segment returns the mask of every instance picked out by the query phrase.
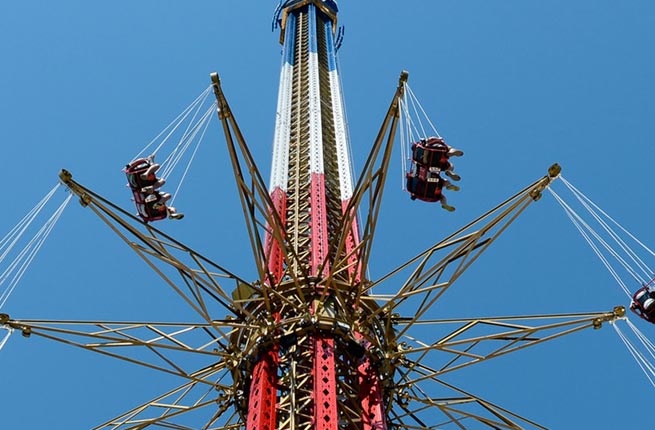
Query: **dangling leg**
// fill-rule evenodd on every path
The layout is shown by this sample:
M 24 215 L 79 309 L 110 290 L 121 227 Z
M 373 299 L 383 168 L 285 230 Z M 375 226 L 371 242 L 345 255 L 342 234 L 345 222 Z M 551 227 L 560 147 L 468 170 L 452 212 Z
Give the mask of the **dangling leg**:
M 171 199 L 171 194 L 166 192 L 160 192 L 159 195 L 160 197 L 158 202 L 160 203 L 164 203 Z
M 461 178 L 460 176 L 453 172 L 455 166 L 451 163 L 449 161 L 443 170 L 445 174 L 455 181 L 459 181 Z
M 158 178 L 156 182 L 152 185 L 148 186 L 142 188 L 141 191 L 143 194 L 148 194 L 148 197 L 146 197 L 146 202 L 156 201 L 156 197 L 154 195 L 155 190 L 159 189 L 161 186 L 165 184 L 165 179 L 162 178 Z
M 184 216 L 185 215 L 181 213 L 177 213 L 176 209 L 173 207 L 169 207 L 168 210 L 168 215 L 170 219 L 179 220 L 183 218 Z
M 157 193 L 152 195 L 153 198 L 154 197 L 158 200 L 153 204 L 153 208 L 158 209 L 165 206 L 165 204 L 171 197 L 170 193 Z M 152 196 L 148 196 L 148 198 L 146 198 L 146 202 L 147 200 Z
M 156 163 L 152 165 L 145 171 L 145 172 L 140 175 L 141 179 L 146 180 L 150 177 L 154 176 L 157 171 L 159 170 L 160 166 L 160 165 Z
M 455 211 L 455 207 L 448 205 L 447 202 L 446 197 L 442 194 L 440 199 L 442 208 L 450 212 L 451 212 Z
M 152 185 L 154 189 L 157 189 L 164 185 L 166 182 L 167 181 L 163 178 L 157 178 L 156 182 Z
M 462 156 L 465 154 L 461 150 L 451 147 L 448 149 L 448 153 L 447 153 L 449 157 L 452 156 Z
M 444 180 L 444 186 L 447 190 L 458 191 L 460 190 L 460 187 L 457 186 L 452 184 L 451 182 L 445 179 Z

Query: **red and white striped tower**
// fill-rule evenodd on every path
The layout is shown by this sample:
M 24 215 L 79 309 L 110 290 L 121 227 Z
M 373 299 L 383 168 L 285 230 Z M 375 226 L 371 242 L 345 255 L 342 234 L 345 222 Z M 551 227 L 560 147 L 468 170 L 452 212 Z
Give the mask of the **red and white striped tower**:
M 335 47 L 337 8 L 335 1 L 309 0 L 290 0 L 281 5 L 280 22 L 283 50 L 269 191 L 284 240 L 276 240 L 269 226 L 265 245 L 271 284 L 286 301 L 274 307 L 272 318 L 287 330 L 289 342 L 271 342 L 260 348 L 248 384 L 247 430 L 300 429 L 335 430 L 339 428 L 356 429 L 386 429 L 379 371 L 370 358 L 373 330 L 367 329 L 368 335 L 352 325 L 363 309 L 352 298 L 361 296 L 352 292 L 359 287 L 361 274 L 356 249 L 360 240 L 356 216 L 345 216 L 354 189 L 353 185 L 342 94 Z

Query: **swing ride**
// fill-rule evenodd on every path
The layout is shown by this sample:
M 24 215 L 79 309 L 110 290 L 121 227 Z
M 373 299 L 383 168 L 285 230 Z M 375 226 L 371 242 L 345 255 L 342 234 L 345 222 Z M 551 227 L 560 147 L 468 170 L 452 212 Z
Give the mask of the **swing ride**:
M 447 205 L 445 196 L 443 194 L 443 189 L 458 191 L 459 188 L 440 176 L 441 172 L 455 180 L 460 180 L 459 176 L 453 173 L 454 168 L 452 164 L 449 160 L 450 156 L 449 152 L 450 150 L 441 138 L 431 137 L 412 144 L 412 157 L 411 159 L 412 167 L 411 171 L 406 174 L 407 182 L 407 190 L 410 194 L 412 200 L 417 199 L 427 202 L 441 202 L 443 208 L 449 211 L 453 211 L 454 207 Z
M 145 222 L 149 222 L 161 220 L 166 218 L 177 219 L 181 219 L 184 215 L 176 212 L 175 208 L 166 205 L 166 203 L 172 196 L 168 193 L 162 192 L 158 190 L 165 182 L 164 178 L 160 178 L 155 175 L 156 171 L 160 168 L 159 164 L 154 163 L 154 157 L 152 157 L 138 159 L 128 164 L 124 170 L 128 180 L 128 185 L 131 189 L 134 197 L 134 201 L 139 215 Z
M 200 321 L 179 323 L 15 319 L 0 313 L 0 325 L 8 330 L 0 340 L 0 350 L 13 330 L 27 337 L 42 337 L 181 378 L 181 385 L 103 423 L 94 429 L 163 429 L 266 430 L 283 429 L 358 430 L 427 429 L 545 429 L 542 425 L 445 381 L 444 375 L 587 329 L 596 329 L 625 317 L 625 308 L 618 306 L 610 311 L 543 315 L 441 319 L 435 309 L 440 299 L 521 214 L 562 178 L 559 165 L 490 210 L 382 276 L 372 277 L 368 271 L 369 261 L 376 257 L 373 247 L 396 135 L 400 135 L 405 185 L 412 199 L 440 204 L 450 211 L 442 191 L 459 189 L 443 176 L 458 181 L 451 159 L 464 153 L 447 145 L 432 123 L 421 117 L 422 109 L 408 84 L 408 73 L 403 71 L 361 173 L 353 178 L 336 55 L 336 1 L 296 0 L 281 3 L 278 11 L 283 51 L 270 183 L 265 183 L 232 111 L 217 74 L 211 74 L 211 85 L 160 135 L 165 137 L 150 154 L 156 154 L 175 130 L 184 131 L 171 155 L 159 165 L 141 151 L 124 169 L 137 211 L 137 216 L 87 187 L 63 169 L 60 182 L 128 246 L 194 311 Z M 172 170 L 197 137 L 194 156 L 212 115 L 221 123 L 246 226 L 256 279 L 246 279 L 165 233 L 163 219 L 183 217 L 171 206 L 176 194 L 161 192 Z M 637 305 L 650 310 L 650 302 L 635 294 Z M 217 101 L 208 108 L 201 106 L 212 91 Z M 427 339 L 422 327 L 434 330 Z M 381 288 L 393 294 L 376 294 Z

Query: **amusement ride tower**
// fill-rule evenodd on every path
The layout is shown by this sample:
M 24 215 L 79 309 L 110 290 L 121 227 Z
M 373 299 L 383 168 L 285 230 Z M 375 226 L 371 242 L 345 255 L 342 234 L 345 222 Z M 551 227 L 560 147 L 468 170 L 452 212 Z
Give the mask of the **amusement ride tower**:
M 336 52 L 338 6 L 332 0 L 287 0 L 277 9 L 283 48 L 270 184 L 263 181 L 229 105 L 217 74 L 212 74 L 212 84 L 247 227 L 258 278 L 252 282 L 240 277 L 74 181 L 67 171 L 62 171 L 61 180 L 127 243 L 198 314 L 201 322 L 181 323 L 15 320 L 0 314 L 0 323 L 27 336 L 39 335 L 181 377 L 184 384 L 95 428 L 106 429 L 384 430 L 391 429 L 514 429 L 543 427 L 442 380 L 444 374 L 622 317 L 623 308 L 601 313 L 436 320 L 431 312 L 433 305 L 477 258 L 559 175 L 559 166 L 491 210 L 384 276 L 369 280 L 367 269 L 408 75 L 404 71 L 360 176 L 353 180 Z M 417 327 L 436 327 L 431 339 L 418 340 Z M 371 288 L 388 286 L 392 294 L 374 295 Z
M 287 301 L 273 304 L 269 312 L 288 332 L 282 345 L 272 340 L 262 352 L 253 369 L 249 389 L 249 404 L 247 424 L 248 429 L 275 430 L 281 423 L 289 423 L 290 428 L 332 430 L 339 428 L 386 429 L 380 367 L 374 364 L 365 351 L 380 351 L 380 332 L 374 323 L 361 328 L 351 326 L 357 315 L 371 315 L 377 308 L 362 298 L 366 293 L 360 256 L 358 223 L 351 202 L 353 188 L 341 89 L 337 67 L 335 43 L 337 7 L 334 1 L 287 1 L 281 8 L 281 42 L 284 48 L 279 90 L 270 185 L 270 195 L 275 214 L 266 234 L 267 284 Z

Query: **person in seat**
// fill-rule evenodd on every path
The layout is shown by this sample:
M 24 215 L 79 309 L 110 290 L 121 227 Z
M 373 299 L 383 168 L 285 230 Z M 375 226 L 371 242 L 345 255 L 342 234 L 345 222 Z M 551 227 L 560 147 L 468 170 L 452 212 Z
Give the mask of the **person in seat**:
M 424 165 L 434 171 L 439 171 L 443 172 L 453 180 L 458 181 L 462 178 L 454 172 L 454 166 L 449 160 L 451 156 L 463 156 L 463 151 L 448 146 L 441 137 L 431 137 L 412 144 L 412 160 L 417 164 Z
M 636 314 L 642 318 L 652 323 L 655 323 L 655 291 L 651 290 L 649 286 L 644 286 L 634 294 L 629 308 Z
M 442 150 L 448 158 L 454 156 L 463 156 L 463 151 L 449 146 L 447 145 L 442 137 L 435 137 L 433 136 L 426 139 L 422 139 L 421 142 L 428 148 L 432 148 Z
M 424 195 L 425 181 L 420 179 L 418 172 L 412 173 L 406 173 L 407 187 L 407 191 L 411 194 L 410 199 L 414 200 L 419 196 Z
M 155 173 L 159 170 L 160 165 L 154 162 L 154 155 L 148 156 L 150 157 L 138 159 L 125 166 L 125 172 L 127 176 L 129 185 L 134 191 L 139 192 L 148 196 L 149 201 L 155 201 L 156 199 L 151 196 L 155 191 L 165 184 L 165 179 L 157 177 Z
M 155 201 L 157 198 L 152 197 L 155 191 L 159 188 L 165 184 L 165 179 L 157 177 L 156 174 L 160 167 L 160 165 L 154 162 L 154 155 L 149 158 L 151 163 L 145 171 L 139 175 L 141 180 L 144 185 L 141 189 L 141 192 L 148 195 L 146 199 L 150 198 L 150 201 Z
M 155 200 L 148 201 L 146 198 L 146 205 L 147 211 L 154 216 L 158 217 L 158 219 L 162 219 L 167 217 L 171 219 L 178 220 L 183 218 L 184 214 L 180 213 L 173 207 L 167 206 L 166 203 L 172 196 L 168 193 L 156 191 L 151 195 L 155 196 Z
M 134 200 L 137 210 L 137 215 L 141 217 L 145 223 L 149 222 L 161 220 L 167 218 L 167 211 L 165 205 L 156 205 L 156 202 L 146 202 L 143 197 L 141 193 L 134 191 Z
M 170 193 L 159 191 L 159 188 L 165 184 L 165 179 L 157 177 L 155 173 L 159 170 L 160 165 L 154 162 L 154 154 L 146 158 L 140 158 L 128 164 L 124 170 L 128 179 L 128 183 L 133 192 L 135 203 L 137 207 L 138 214 L 145 222 L 155 221 L 167 218 L 174 219 L 182 219 L 185 214 L 177 213 L 175 208 L 166 206 L 166 203 L 171 197 Z
M 411 172 L 406 175 L 407 183 L 407 191 L 410 192 L 410 198 L 413 200 L 417 199 L 428 202 L 440 202 L 443 209 L 451 212 L 456 209 L 452 206 L 448 205 L 447 200 L 443 192 L 443 188 L 459 192 L 459 188 L 440 176 L 438 172 L 429 171 L 427 167 L 417 165 L 415 171 Z
M 451 212 L 455 211 L 455 207 L 448 205 L 446 197 L 443 193 L 443 189 L 445 188 L 448 190 L 459 191 L 460 188 L 454 185 L 447 180 L 443 178 L 437 173 L 431 178 L 436 179 L 434 194 L 435 201 L 439 201 L 443 209 Z

